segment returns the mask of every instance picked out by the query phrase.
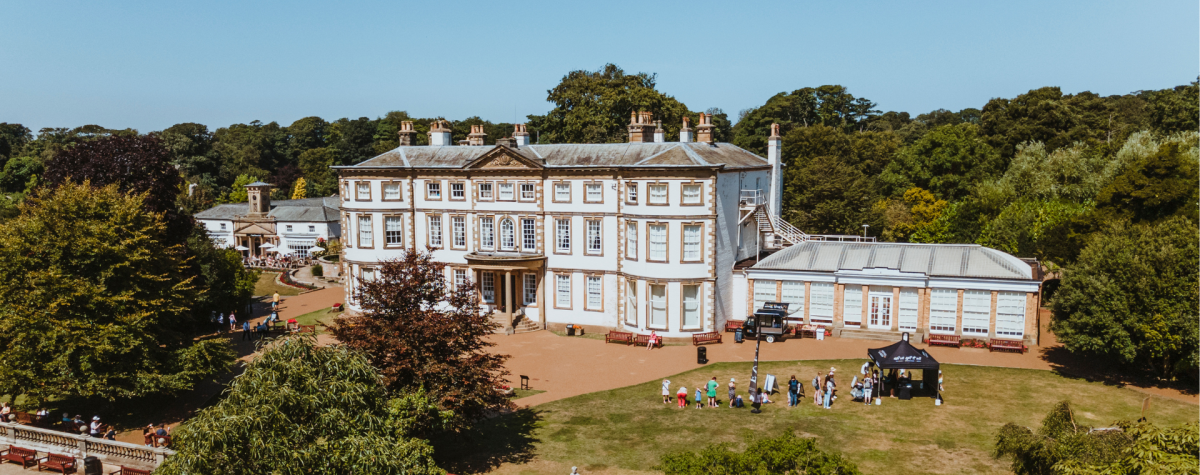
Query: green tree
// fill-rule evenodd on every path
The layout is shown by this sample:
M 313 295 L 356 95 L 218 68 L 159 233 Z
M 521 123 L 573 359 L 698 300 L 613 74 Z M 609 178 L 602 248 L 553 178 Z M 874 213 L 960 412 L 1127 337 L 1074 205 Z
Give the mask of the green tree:
M 260 180 L 257 176 L 239 175 L 233 184 L 225 200 L 228 203 L 243 203 L 248 202 L 249 198 L 247 189 L 245 187 L 252 183 L 258 182 Z
M 35 157 L 22 156 L 20 157 L 15 157 L 7 161 L 0 172 L 0 190 L 8 192 L 21 192 L 25 189 L 31 178 L 42 175 L 44 167 L 41 160 Z
M 599 71 L 578 70 L 569 72 L 548 94 L 547 100 L 556 106 L 544 116 L 528 116 L 530 133 L 540 135 L 540 143 L 618 143 L 627 141 L 630 113 L 636 111 L 650 111 L 656 120 L 661 120 L 667 140 L 677 140 L 683 117 L 690 114 L 686 106 L 675 99 L 656 90 L 656 75 L 646 73 L 628 74 L 616 65 L 609 64 Z
M 832 475 L 852 475 L 860 473 L 855 464 L 837 454 L 825 453 L 818 449 L 816 438 L 800 438 L 789 432 L 781 436 L 751 441 L 743 452 L 734 452 L 728 443 L 710 445 L 697 452 L 680 452 L 663 455 L 661 464 L 654 468 L 668 475 L 756 475 L 781 474 Z
M 1154 130 L 1161 134 L 1167 134 L 1185 132 L 1194 132 L 1200 129 L 1200 103 L 1197 99 L 1200 95 L 1200 79 L 1189 84 L 1178 86 L 1174 88 L 1152 92 L 1149 96 L 1149 123 Z
M 929 190 L 941 199 L 954 200 L 965 196 L 975 184 L 1000 175 L 1005 170 L 1005 165 L 999 155 L 989 146 L 979 134 L 978 127 L 972 124 L 964 124 L 937 127 L 912 144 L 900 149 L 880 177 L 887 194 L 894 195 L 899 194 L 913 187 Z
M 412 393 L 390 401 L 378 371 L 360 354 L 341 346 L 317 346 L 314 338 L 296 336 L 277 340 L 261 352 L 231 384 L 221 401 L 180 425 L 173 433 L 173 447 L 177 452 L 154 472 L 164 474 L 222 473 L 231 475 L 345 473 L 445 474 L 433 463 L 433 449 L 425 441 L 414 436 L 445 417 L 422 393 Z
M 994 98 L 984 106 L 979 122 L 982 134 L 990 145 L 1004 158 L 1012 157 L 1021 143 L 1042 142 L 1049 152 L 1078 142 L 1099 143 L 1122 143 L 1129 134 L 1145 127 L 1145 99 L 1132 95 L 1104 97 L 1088 92 L 1064 96 L 1059 87 L 1045 87 L 1027 92 L 1012 99 Z
M 900 144 L 895 134 L 880 132 L 848 133 L 839 128 L 822 125 L 817 126 L 796 128 L 786 134 L 783 140 L 784 178 L 783 216 L 803 231 L 815 233 L 858 234 L 862 224 L 870 224 L 874 230 L 882 230 L 882 217 L 873 206 L 878 200 L 877 184 L 874 177 L 886 166 Z
M 1152 224 L 1134 225 L 1118 222 L 1093 235 L 1075 263 L 1064 271 L 1060 286 L 1051 302 L 1053 316 L 1050 328 L 1069 351 L 1103 357 L 1118 364 L 1143 370 L 1165 378 L 1194 373 L 1197 367 L 1199 306 L 1200 278 L 1195 271 L 1200 262 L 1196 224 L 1180 216 Z
M 115 184 L 98 189 L 86 184 L 67 183 L 56 189 L 43 188 L 37 197 L 21 205 L 20 216 L 0 225 L 0 258 L 7 264 L 0 267 L 0 362 L 0 393 L 25 394 L 35 401 L 68 396 L 100 397 L 110 400 L 153 393 L 180 391 L 229 367 L 234 355 L 224 339 L 195 341 L 175 323 L 186 316 L 197 297 L 179 246 L 166 245 L 166 225 L 159 215 L 147 212 L 143 205 L 144 195 L 123 195 Z
M 336 173 L 328 167 L 335 165 L 336 151 L 326 148 L 318 148 L 305 151 L 300 156 L 299 166 L 306 180 L 306 185 L 309 189 L 309 194 L 313 196 L 329 196 L 338 192 L 337 179 Z
M 915 187 L 906 191 L 902 199 L 883 199 L 875 205 L 878 213 L 882 215 L 885 226 L 881 236 L 884 241 L 901 242 L 907 241 L 913 233 L 932 225 L 946 210 L 949 204 L 945 201 L 937 199 L 928 191 Z
M 20 124 L 12 123 L 0 123 L 0 163 L 4 162 L 20 153 L 28 143 L 32 141 L 33 137 L 30 129 Z
M 241 253 L 237 250 L 217 247 L 202 227 L 196 226 L 189 237 L 187 248 L 191 258 L 189 273 L 196 276 L 197 297 L 192 307 L 192 322 L 194 331 L 211 331 L 206 318 L 213 312 L 229 313 L 231 311 L 240 311 L 250 303 L 259 275 L 257 271 L 247 270 L 243 265 Z
M 1120 474 L 1124 475 L 1177 474 L 1197 474 L 1200 433 L 1196 422 L 1164 430 L 1146 422 L 1136 423 L 1117 421 L 1112 427 L 1099 430 L 1076 424 L 1069 402 L 1059 402 L 1046 416 L 1037 432 L 1012 423 L 1005 424 L 997 433 L 994 455 L 997 459 L 1011 458 L 1011 470 L 1018 475 Z
M 1136 221 L 1152 221 L 1175 215 L 1186 216 L 1194 222 L 1199 220 L 1197 205 L 1200 201 L 1200 189 L 1196 185 L 1200 177 L 1200 149 L 1195 142 L 1196 134 L 1191 132 L 1189 141 L 1174 140 L 1165 142 L 1158 146 L 1157 150 L 1131 163 L 1104 188 L 1100 191 L 1097 199 L 1100 207 L 1107 208 Z
M 402 392 L 425 388 L 443 408 L 456 414 L 455 427 L 462 428 L 487 414 L 512 407 L 508 397 L 495 390 L 508 374 L 502 365 L 508 357 L 487 352 L 494 344 L 487 339 L 497 327 L 489 316 L 478 308 L 478 298 L 473 286 L 465 284 L 456 288 L 450 287 L 445 277 L 445 264 L 433 260 L 431 252 L 404 252 L 400 259 L 383 263 L 377 270 L 377 279 L 356 282 L 356 298 L 364 308 L 360 314 L 338 319 L 331 327 L 332 334 L 346 346 L 360 352 L 382 372 L 386 386 L 392 391 Z
M 308 150 L 329 146 L 330 123 L 317 116 L 311 116 L 297 120 L 286 128 L 287 138 L 286 151 L 289 163 L 297 163 L 301 154 Z
M 841 85 L 826 85 L 815 88 L 807 87 L 787 93 L 782 92 L 773 96 L 762 106 L 744 111 L 733 131 L 732 143 L 752 151 L 764 150 L 772 123 L 780 123 L 781 133 L 785 135 L 794 128 L 822 125 L 839 128 L 847 132 L 864 130 L 869 120 L 880 112 L 874 109 L 876 104 L 864 98 L 856 98 Z

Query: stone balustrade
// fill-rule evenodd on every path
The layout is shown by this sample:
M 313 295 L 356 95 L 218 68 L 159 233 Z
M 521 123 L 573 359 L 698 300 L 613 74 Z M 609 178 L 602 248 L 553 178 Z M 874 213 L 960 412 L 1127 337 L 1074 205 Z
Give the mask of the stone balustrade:
M 175 454 L 171 449 L 158 448 L 92 437 L 85 435 L 79 435 L 14 423 L 0 422 L 0 443 L 39 451 L 73 456 L 78 459 L 93 456 L 110 465 L 120 465 L 142 469 L 154 469 L 169 456 Z

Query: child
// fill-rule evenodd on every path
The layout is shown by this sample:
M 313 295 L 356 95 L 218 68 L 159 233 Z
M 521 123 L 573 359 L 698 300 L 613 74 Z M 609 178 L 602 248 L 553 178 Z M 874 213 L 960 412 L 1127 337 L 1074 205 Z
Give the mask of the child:
M 681 386 L 676 394 L 678 401 L 678 408 L 682 409 L 686 407 L 686 401 L 687 393 L 686 388 Z
M 728 387 L 728 396 L 731 403 L 731 408 L 733 407 L 732 404 L 736 396 L 736 391 L 735 393 L 736 388 L 735 379 L 731 377 Z
M 669 392 L 670 380 L 664 379 L 662 383 L 662 389 L 663 403 L 667 405 L 670 401 L 670 390 Z
M 938 370 L 938 391 L 940 392 L 944 391 L 943 386 L 943 376 L 942 371 Z
M 730 408 L 744 408 L 744 403 L 743 399 L 740 395 L 736 395 L 731 401 Z
M 819 371 L 816 376 L 812 382 L 814 389 L 814 404 L 821 405 L 822 401 L 822 382 L 823 378 Z
M 697 385 L 695 392 L 695 401 L 697 409 L 703 409 L 703 393 L 700 385 Z
M 865 405 L 870 405 L 873 398 L 872 380 L 869 376 L 864 378 L 862 385 L 863 385 L 863 397 Z

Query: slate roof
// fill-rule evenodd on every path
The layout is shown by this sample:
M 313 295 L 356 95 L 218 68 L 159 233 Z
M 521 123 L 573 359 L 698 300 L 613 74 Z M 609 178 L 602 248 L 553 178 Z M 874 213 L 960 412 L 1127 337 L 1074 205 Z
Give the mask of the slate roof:
M 775 253 L 759 262 L 752 269 L 833 272 L 848 270 L 853 271 L 875 268 L 887 268 L 904 272 L 921 273 L 931 277 L 948 277 L 1029 280 L 1033 279 L 1033 270 L 1029 264 L 1011 255 L 994 249 L 972 244 L 929 244 L 838 242 L 806 241 Z
M 338 220 L 338 209 L 340 202 L 339 197 L 325 197 L 321 198 L 314 198 L 272 201 L 269 216 L 280 222 L 330 222 Z M 231 204 L 222 204 L 196 214 L 195 218 L 199 219 L 220 220 L 235 220 L 248 214 L 248 205 L 244 203 L 235 203 Z
M 376 167 L 427 168 L 461 168 L 498 147 L 504 147 L 517 154 L 548 168 L 565 167 L 659 167 L 682 166 L 723 166 L 727 169 L 767 166 L 766 159 L 729 143 L 710 144 L 702 142 L 661 142 L 654 143 L 570 144 L 543 144 L 518 147 L 496 146 L 403 146 L 384 153 L 354 166 L 337 168 Z

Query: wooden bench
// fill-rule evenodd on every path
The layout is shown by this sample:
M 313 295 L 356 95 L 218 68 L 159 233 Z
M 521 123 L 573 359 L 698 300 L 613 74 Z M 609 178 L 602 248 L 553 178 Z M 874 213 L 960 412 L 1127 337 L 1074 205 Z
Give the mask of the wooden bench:
M 299 325 L 299 333 L 311 333 L 316 334 L 316 325 Z
M 1022 354 L 1027 350 L 1027 348 L 1022 341 L 1017 340 L 997 339 L 990 339 L 988 345 L 989 351 L 1015 351 Z
M 126 467 L 122 465 L 119 470 L 113 471 L 108 475 L 150 475 L 152 471 L 148 470 L 137 469 Z
M 712 342 L 721 343 L 722 341 L 722 337 L 720 333 L 716 332 L 708 332 L 704 333 L 692 334 L 693 345 L 696 346 L 707 343 L 714 343 Z
M 43 469 L 55 471 L 65 474 L 77 473 L 75 458 L 71 456 L 51 453 L 48 453 L 46 457 L 38 460 L 38 470 L 40 473 Z
M 649 341 L 650 335 L 636 334 L 633 339 L 633 344 L 637 346 L 645 346 L 649 345 Z M 655 346 L 661 348 L 662 346 L 662 339 L 660 335 L 656 340 Z
M 944 335 L 930 334 L 927 339 L 926 343 L 929 345 L 935 345 L 959 347 L 961 344 L 959 335 Z
M 614 342 L 630 344 L 633 342 L 633 333 L 627 332 L 610 331 L 605 335 L 605 340 L 606 344 L 610 342 Z
M 9 445 L 9 449 L 0 451 L 0 460 L 5 461 L 22 464 L 23 469 L 37 464 L 37 456 L 35 450 Z
M 733 332 L 737 329 L 742 328 L 744 323 L 743 321 L 734 320 L 730 320 L 725 323 L 724 330 L 726 332 Z

